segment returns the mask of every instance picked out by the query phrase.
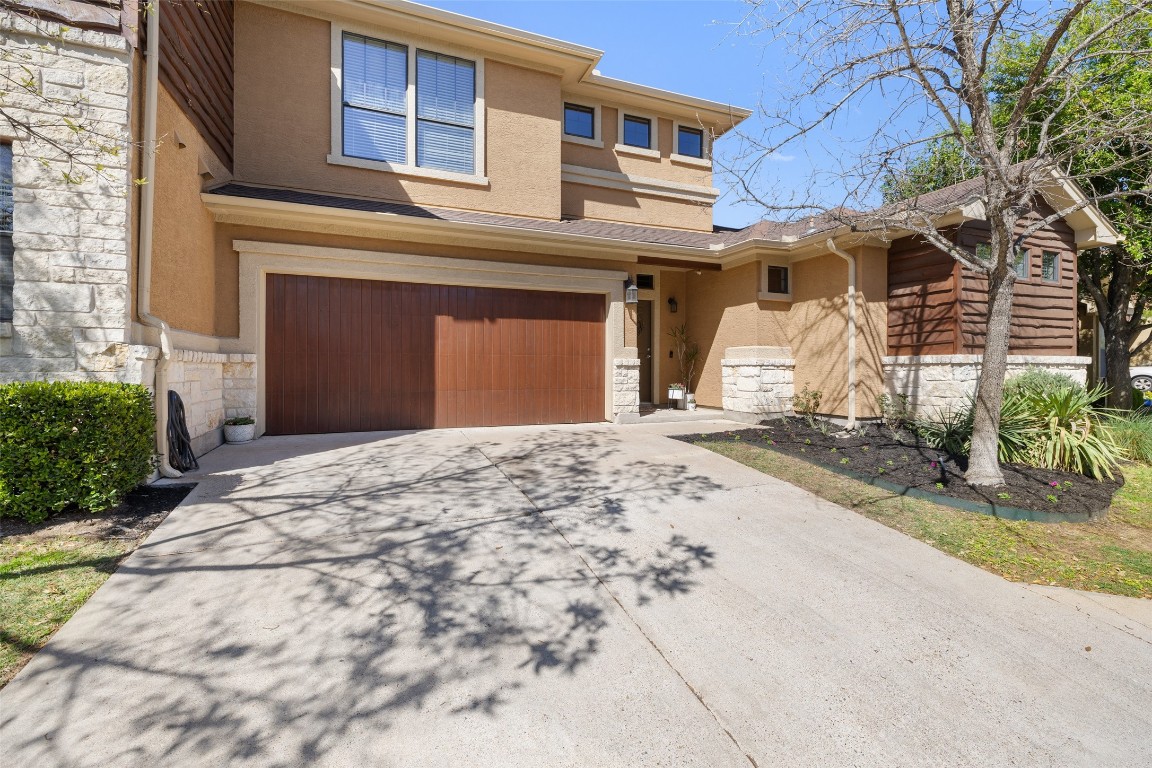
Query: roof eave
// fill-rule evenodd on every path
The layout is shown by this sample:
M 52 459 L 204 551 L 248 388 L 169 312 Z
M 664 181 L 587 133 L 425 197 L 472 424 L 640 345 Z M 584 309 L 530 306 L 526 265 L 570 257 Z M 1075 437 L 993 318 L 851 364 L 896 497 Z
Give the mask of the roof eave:
M 200 199 L 219 222 L 248 223 L 253 217 L 295 224 L 297 228 L 306 224 L 342 224 L 405 236 L 415 242 L 442 242 L 460 240 L 470 243 L 482 243 L 491 248 L 502 248 L 523 252 L 574 254 L 594 258 L 634 262 L 641 255 L 717 264 L 719 252 L 702 248 L 636 241 L 502 225 L 420 218 L 393 213 L 344 209 L 298 203 L 240 197 L 203 192 Z

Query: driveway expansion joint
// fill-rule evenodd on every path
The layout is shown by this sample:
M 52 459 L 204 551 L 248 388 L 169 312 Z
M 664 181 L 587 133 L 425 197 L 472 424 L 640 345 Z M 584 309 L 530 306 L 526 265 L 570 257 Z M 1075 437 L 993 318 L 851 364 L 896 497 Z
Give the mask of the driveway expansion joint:
M 544 519 L 596 580 L 599 585 L 612 600 L 631 624 L 694 697 L 741 754 L 745 757 L 754 768 L 759 768 L 758 763 L 732 732 L 721 720 L 718 714 L 708 703 L 696 687 L 692 685 L 664 651 L 646 631 L 588 560 L 571 542 L 547 512 L 538 506 L 535 502 L 513 478 L 506 473 L 500 463 L 488 456 L 466 433 L 465 437 L 482 456 L 493 465 L 536 511 L 539 516 Z

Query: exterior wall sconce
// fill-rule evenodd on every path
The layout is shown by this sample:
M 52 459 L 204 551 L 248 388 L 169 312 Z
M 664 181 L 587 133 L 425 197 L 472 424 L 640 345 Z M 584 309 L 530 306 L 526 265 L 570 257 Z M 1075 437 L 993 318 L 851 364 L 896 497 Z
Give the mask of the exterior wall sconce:
M 625 295 L 625 304 L 630 305 L 634 305 L 638 304 L 638 288 L 630 277 L 624 281 Z
M 675 297 L 670 297 L 668 300 L 669 309 L 672 314 L 676 314 L 678 310 L 678 303 Z

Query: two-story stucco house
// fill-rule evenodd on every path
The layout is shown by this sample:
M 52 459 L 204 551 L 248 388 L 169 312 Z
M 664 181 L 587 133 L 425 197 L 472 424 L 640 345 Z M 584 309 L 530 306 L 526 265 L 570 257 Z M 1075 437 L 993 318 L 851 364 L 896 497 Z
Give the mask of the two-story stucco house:
M 796 390 L 819 389 L 828 414 L 870 417 L 883 391 L 908 392 L 922 406 L 947 404 L 974 381 L 982 327 L 981 282 L 944 255 L 902 232 L 864 235 L 828 219 L 790 224 L 759 222 L 739 231 L 714 227 L 712 145 L 751 113 L 747 109 L 602 76 L 597 50 L 415 4 L 380 0 L 239 0 L 159 6 L 150 23 L 159 55 L 131 54 L 138 137 L 145 148 L 132 175 L 146 177 L 127 237 L 130 281 L 123 326 L 82 347 L 60 336 L 53 365 L 37 370 L 36 328 L 82 321 L 80 305 L 54 315 L 52 275 L 36 280 L 16 243 L 14 309 L 4 339 L 5 376 L 131 377 L 182 393 L 198 452 L 213 447 L 225 416 L 252 414 L 261 433 L 278 434 L 504 424 L 627 421 L 646 403 L 662 404 L 681 373 L 668 330 L 684 323 L 702 350 L 693 386 L 698 404 L 751 420 L 788 410 Z M 1076 357 L 1076 252 L 1117 236 L 1090 207 L 1040 232 L 1018 290 L 1011 361 L 1082 372 L 1086 360 Z M 978 248 L 983 232 L 974 186 L 964 184 L 935 194 L 941 219 L 967 247 Z M 1078 191 L 1056 179 L 1036 212 L 1059 206 Z M 22 190 L 15 170 L 17 231 L 26 207 L 50 203 Z

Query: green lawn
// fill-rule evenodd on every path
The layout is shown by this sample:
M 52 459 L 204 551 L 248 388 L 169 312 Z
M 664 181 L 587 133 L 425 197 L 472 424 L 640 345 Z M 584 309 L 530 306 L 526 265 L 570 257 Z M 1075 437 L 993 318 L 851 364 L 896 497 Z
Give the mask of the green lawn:
M 945 552 L 1012 580 L 1152 598 L 1152 466 L 1128 464 L 1122 469 L 1128 482 L 1114 500 L 1109 516 L 1100 522 L 1047 524 L 1005 520 L 945 507 L 921 500 L 901 497 L 771 450 L 747 444 L 727 442 L 699 442 L 701 446 L 796 485 L 925 542 Z
M 138 542 L 93 540 L 78 536 L 33 540 L 7 539 L 0 542 L 0 676 L 0 686 L 4 685 L 26 661 L 92 594 L 113 572 L 122 557 L 133 550 Z

